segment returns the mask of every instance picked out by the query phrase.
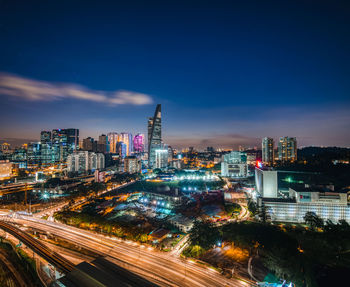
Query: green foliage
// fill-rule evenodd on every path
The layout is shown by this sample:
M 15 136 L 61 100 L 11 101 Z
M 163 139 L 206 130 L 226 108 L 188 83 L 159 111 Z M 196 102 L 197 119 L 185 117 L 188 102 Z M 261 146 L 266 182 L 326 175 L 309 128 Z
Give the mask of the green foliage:
M 48 188 L 50 187 L 54 187 L 58 186 L 62 184 L 62 180 L 61 182 L 60 178 L 51 178 L 47 179 L 44 185 L 44 187 Z
M 103 190 L 107 187 L 106 186 L 104 183 L 101 183 L 93 182 L 90 187 L 89 189 L 93 191 L 94 193 L 98 193 L 98 192 Z
M 248 210 L 252 213 L 250 214 L 255 215 L 257 212 L 257 205 L 251 200 L 249 200 L 248 205 Z
M 184 250 L 182 254 L 187 257 L 199 258 L 207 251 L 201 247 L 202 246 L 196 245 L 191 245 Z
M 235 214 L 233 213 L 238 214 L 241 212 L 241 207 L 240 205 L 236 203 L 231 203 L 233 204 L 225 204 L 225 210 L 228 215 L 232 216 Z
M 318 228 L 322 228 L 324 225 L 323 219 L 316 215 L 316 213 L 312 212 L 306 212 L 304 218 L 305 222 L 313 229 Z
M 219 229 L 212 224 L 213 223 L 207 222 L 196 221 L 193 226 L 189 234 L 190 237 L 189 237 L 192 245 L 198 245 L 204 249 L 207 250 L 213 247 L 217 242 L 220 238 Z
M 70 225 L 91 230 L 108 234 L 118 237 L 126 238 L 131 240 L 145 242 L 147 241 L 147 234 L 152 230 L 147 230 L 137 226 L 130 224 L 125 223 L 123 224 L 119 222 L 114 221 L 110 221 L 103 217 L 97 214 L 87 211 L 80 212 L 82 213 L 71 211 L 63 211 L 59 212 L 54 215 L 55 219 L 64 223 Z

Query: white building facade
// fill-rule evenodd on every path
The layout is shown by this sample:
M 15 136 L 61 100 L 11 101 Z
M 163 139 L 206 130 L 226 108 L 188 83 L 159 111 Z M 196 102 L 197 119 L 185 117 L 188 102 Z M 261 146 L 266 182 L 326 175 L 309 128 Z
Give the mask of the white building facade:
M 103 169 L 105 166 L 105 156 L 101 153 L 97 153 L 85 151 L 78 151 L 68 155 L 67 162 L 67 168 L 69 172 L 85 172 L 90 170 Z
M 221 175 L 227 177 L 239 178 L 243 178 L 247 177 L 248 173 L 248 170 L 247 157 L 246 153 L 237 151 L 233 151 L 233 152 L 223 155 L 221 165 Z

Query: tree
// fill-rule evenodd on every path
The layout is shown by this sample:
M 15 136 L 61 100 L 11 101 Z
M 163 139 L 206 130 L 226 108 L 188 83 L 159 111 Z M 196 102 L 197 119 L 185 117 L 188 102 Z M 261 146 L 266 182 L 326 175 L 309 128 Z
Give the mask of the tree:
M 324 226 L 324 222 L 322 218 L 319 217 L 316 213 L 312 212 L 306 212 L 304 217 L 305 223 L 309 225 L 311 229 L 320 228 L 322 228 Z
M 257 211 L 257 207 L 255 203 L 251 200 L 249 200 L 248 205 L 248 210 L 253 214 L 251 215 L 255 215 Z
M 211 248 L 217 243 L 220 238 L 219 230 L 211 223 L 207 222 L 196 221 L 193 226 L 189 234 L 190 236 L 190 240 L 192 245 L 198 245 L 203 248 L 207 250 Z

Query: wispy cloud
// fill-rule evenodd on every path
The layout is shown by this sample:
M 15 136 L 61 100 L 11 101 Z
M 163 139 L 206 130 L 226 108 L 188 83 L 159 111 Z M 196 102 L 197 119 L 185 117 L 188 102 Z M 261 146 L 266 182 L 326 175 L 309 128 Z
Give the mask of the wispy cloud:
M 0 73 L 0 95 L 4 95 L 6 96 L 20 98 L 31 101 L 53 101 L 66 98 L 90 101 L 104 103 L 110 105 L 145 105 L 153 103 L 153 100 L 151 96 L 146 94 L 123 90 L 111 91 L 106 91 L 92 90 L 79 85 L 68 83 L 53 83 L 30 79 L 6 73 Z

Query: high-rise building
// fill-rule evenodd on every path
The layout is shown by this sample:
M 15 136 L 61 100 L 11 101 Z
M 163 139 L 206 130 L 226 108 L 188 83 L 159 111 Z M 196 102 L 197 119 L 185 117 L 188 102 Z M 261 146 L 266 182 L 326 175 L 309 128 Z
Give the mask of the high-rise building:
M 27 149 L 27 166 L 36 165 L 40 165 L 41 163 L 41 146 L 40 142 L 31 142 L 33 143 L 29 143 Z
M 67 158 L 68 154 L 68 141 L 66 131 L 63 129 L 56 129 L 52 131 L 52 151 L 53 161 L 55 162 L 59 162 L 63 161 Z
M 129 156 L 124 159 L 124 172 L 133 173 L 137 173 L 141 171 L 141 163 L 140 159 L 139 159 L 135 156 Z
M 274 142 L 273 138 L 265 137 L 262 141 L 262 162 L 267 165 L 271 165 L 270 166 L 274 164 Z
M 159 169 L 166 168 L 168 165 L 168 147 L 160 147 L 162 148 L 155 149 L 155 161 L 153 167 L 156 168 L 161 168 Z
M 97 152 L 106 153 L 107 149 L 107 136 L 103 134 L 101 136 L 100 134 L 97 144 Z
M 89 152 L 89 162 L 88 166 L 89 170 L 103 169 L 105 166 L 105 158 L 104 154 L 100 153 L 91 152 L 90 154 Z
M 105 166 L 105 158 L 103 154 L 101 153 L 97 153 L 85 151 L 78 151 L 68 155 L 67 162 L 67 167 L 69 172 L 85 172 L 90 170 L 103 169 Z
M 79 129 L 69 128 L 70 129 L 65 129 L 65 131 L 67 135 L 67 141 L 68 147 L 67 149 L 68 153 L 72 153 L 72 152 L 77 150 L 79 147 Z
M 43 165 L 47 165 L 51 163 L 52 163 L 52 149 L 51 132 L 49 131 L 41 131 L 40 137 L 41 147 L 41 164 Z
M 159 103 L 157 106 L 153 117 L 149 118 L 148 123 L 148 163 L 151 168 L 155 165 L 156 158 L 156 154 L 155 151 L 160 148 L 162 143 L 161 130 L 161 106 Z
M 71 128 L 69 129 L 56 129 L 52 130 L 52 161 L 55 162 L 59 162 L 66 161 L 68 154 L 72 153 L 72 152 L 76 151 L 79 146 L 79 131 L 80 130 Z
M 293 162 L 297 160 L 297 141 L 295 137 L 282 137 L 279 139 L 278 146 L 278 159 L 283 162 Z
M 221 165 L 221 175 L 223 176 L 232 177 L 236 178 L 247 177 L 248 172 L 247 155 L 245 152 L 235 151 L 230 152 L 230 153 L 223 155 Z
M 125 158 L 127 155 L 127 147 L 125 143 L 121 141 L 117 143 L 116 148 L 116 152 L 121 158 Z
M 124 133 L 121 133 L 119 137 L 119 141 L 123 142 L 126 146 L 126 156 L 132 155 L 131 154 L 133 150 L 132 134 L 131 133 L 127 133 L 123 132 Z
M 120 138 L 118 133 L 114 132 L 112 132 L 107 134 L 108 145 L 109 147 L 108 149 L 110 153 L 117 153 L 117 144 L 120 140 L 118 139 Z
M 18 165 L 19 168 L 27 168 L 27 151 L 25 148 L 21 147 L 22 148 L 17 148 L 14 152 L 11 157 L 11 162 L 12 162 Z
M 145 144 L 145 138 L 144 134 L 140 134 L 140 133 L 136 135 L 135 134 L 133 141 L 134 152 L 137 153 L 142 153 L 144 152 Z
M 167 147 L 168 151 L 168 162 L 171 162 L 173 160 L 174 152 L 171 146 L 169 146 Z
M 82 150 L 87 151 L 94 151 L 94 139 L 90 137 L 83 139 L 83 143 Z

